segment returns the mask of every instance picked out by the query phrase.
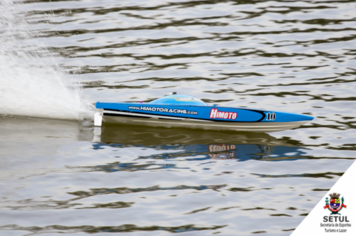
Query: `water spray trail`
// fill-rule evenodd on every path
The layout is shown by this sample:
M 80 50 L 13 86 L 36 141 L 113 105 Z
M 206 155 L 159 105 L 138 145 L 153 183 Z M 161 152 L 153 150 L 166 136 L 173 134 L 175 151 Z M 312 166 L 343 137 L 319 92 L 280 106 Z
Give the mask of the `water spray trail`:
M 9 0 L 0 0 L 0 114 L 5 115 L 31 116 L 36 117 L 64 119 L 80 119 L 84 117 L 90 117 L 92 113 L 92 106 L 89 102 L 82 99 L 82 89 L 74 79 L 67 74 L 59 67 L 58 63 L 45 46 L 36 36 L 40 32 L 29 31 L 30 25 L 26 20 L 25 14 L 18 9 L 16 4 Z

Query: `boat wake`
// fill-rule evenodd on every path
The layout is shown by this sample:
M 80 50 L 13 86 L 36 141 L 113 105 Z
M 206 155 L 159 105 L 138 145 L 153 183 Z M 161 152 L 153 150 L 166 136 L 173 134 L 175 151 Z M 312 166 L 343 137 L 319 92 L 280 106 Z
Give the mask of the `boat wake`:
M 47 118 L 78 120 L 87 117 L 92 117 L 93 111 L 93 106 L 87 101 L 82 98 L 82 88 L 78 82 L 61 68 L 50 50 L 46 49 L 45 45 L 41 40 L 37 38 L 40 32 L 31 29 L 31 24 L 26 21 L 25 13 L 18 9 L 18 5 L 9 0 L 1 0 L 0 5 L 0 99 L 0 115 L 6 115 L 27 116 Z

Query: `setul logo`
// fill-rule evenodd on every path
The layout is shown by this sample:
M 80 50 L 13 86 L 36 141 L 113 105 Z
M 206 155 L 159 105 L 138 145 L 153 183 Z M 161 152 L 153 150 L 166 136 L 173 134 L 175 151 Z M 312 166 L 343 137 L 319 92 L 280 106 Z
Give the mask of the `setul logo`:
M 325 204 L 324 209 L 328 209 L 331 213 L 331 215 L 335 215 L 336 214 L 340 215 L 339 211 L 343 210 L 342 209 L 342 208 L 346 208 L 346 205 L 344 205 L 344 198 L 342 197 L 340 203 L 340 194 L 336 193 L 331 193 L 333 194 L 329 194 L 330 198 L 330 204 L 327 196 L 325 202 L 326 202 L 326 206 Z
M 235 112 L 230 112 L 218 111 L 218 109 L 213 109 L 215 108 L 211 109 L 210 116 L 208 117 L 213 118 L 227 119 L 231 119 L 233 120 L 237 118 L 237 113 Z
M 323 223 L 320 223 L 320 227 L 323 227 L 326 233 L 347 233 L 348 227 L 351 227 L 352 225 L 346 215 L 341 215 L 339 212 L 344 208 L 346 208 L 346 205 L 344 205 L 344 197 L 340 198 L 341 194 L 337 193 L 331 193 L 333 194 L 329 194 L 330 198 L 330 202 L 328 198 L 329 197 L 326 197 L 324 209 L 327 209 L 332 213 L 328 216 L 324 216 L 323 219 Z

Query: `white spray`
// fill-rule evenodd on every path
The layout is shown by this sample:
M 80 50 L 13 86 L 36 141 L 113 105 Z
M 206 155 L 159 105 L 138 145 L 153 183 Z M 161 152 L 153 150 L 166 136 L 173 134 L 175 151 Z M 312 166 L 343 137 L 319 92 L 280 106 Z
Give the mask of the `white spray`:
M 82 89 L 75 80 L 63 71 L 42 42 L 36 38 L 37 33 L 29 30 L 29 25 L 24 15 L 11 0 L 0 0 L 0 114 L 5 115 L 31 116 L 36 117 L 62 119 L 79 119 L 92 115 L 92 105 L 88 102 L 82 99 Z

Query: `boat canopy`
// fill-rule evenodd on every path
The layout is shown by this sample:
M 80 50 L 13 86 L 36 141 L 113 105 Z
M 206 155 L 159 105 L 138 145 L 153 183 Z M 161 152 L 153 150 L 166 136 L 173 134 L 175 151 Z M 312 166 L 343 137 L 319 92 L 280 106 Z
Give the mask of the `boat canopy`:
M 185 105 L 204 106 L 208 106 L 208 104 L 207 104 L 201 100 L 191 96 L 187 95 L 169 95 L 155 100 L 150 102 L 150 104 L 165 105 Z

